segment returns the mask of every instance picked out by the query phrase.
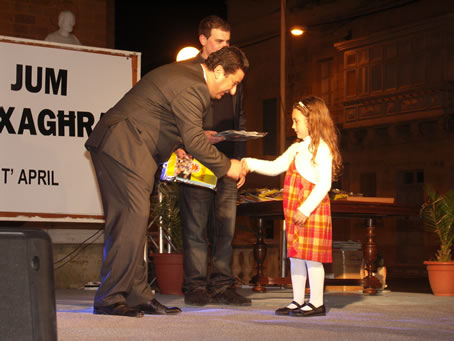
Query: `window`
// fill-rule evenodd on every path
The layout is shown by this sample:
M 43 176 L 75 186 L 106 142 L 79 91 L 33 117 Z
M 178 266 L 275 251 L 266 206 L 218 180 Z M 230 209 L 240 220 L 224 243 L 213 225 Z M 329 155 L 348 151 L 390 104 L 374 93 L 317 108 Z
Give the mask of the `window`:
M 397 176 L 397 185 L 396 202 L 407 204 L 412 204 L 419 205 L 423 203 L 424 197 L 424 170 L 418 169 L 414 170 L 406 170 L 398 171 Z
M 332 107 L 334 103 L 334 63 L 332 58 L 320 61 L 320 95 L 325 101 L 328 107 Z
M 375 172 L 371 172 L 369 173 L 361 173 L 360 176 L 360 193 L 367 197 L 375 197 L 376 195 L 376 174 Z

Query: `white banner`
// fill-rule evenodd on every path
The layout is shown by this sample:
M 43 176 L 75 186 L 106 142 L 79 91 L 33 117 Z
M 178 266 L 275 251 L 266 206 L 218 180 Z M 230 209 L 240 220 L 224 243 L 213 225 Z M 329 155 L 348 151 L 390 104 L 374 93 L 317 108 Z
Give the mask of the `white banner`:
M 101 115 L 117 102 L 132 86 L 140 67 L 140 54 L 132 52 L 61 45 L 27 40 L 8 41 L 7 37 L 0 37 L 0 216 L 19 220 L 43 217 L 49 220 L 58 220 L 65 217 L 102 217 L 103 212 L 96 180 L 88 152 L 84 149 L 84 143 Z

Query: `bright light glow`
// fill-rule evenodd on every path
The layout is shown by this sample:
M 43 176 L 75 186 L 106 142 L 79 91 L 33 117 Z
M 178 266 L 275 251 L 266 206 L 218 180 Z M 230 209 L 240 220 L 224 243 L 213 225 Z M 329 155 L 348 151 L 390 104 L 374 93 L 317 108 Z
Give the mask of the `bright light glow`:
M 185 47 L 178 52 L 176 60 L 177 62 L 189 59 L 195 57 L 199 52 L 199 50 L 197 48 L 189 46 L 190 47 Z
M 303 34 L 304 32 L 304 30 L 303 29 L 299 27 L 296 27 L 290 30 L 291 34 L 295 36 L 299 36 Z

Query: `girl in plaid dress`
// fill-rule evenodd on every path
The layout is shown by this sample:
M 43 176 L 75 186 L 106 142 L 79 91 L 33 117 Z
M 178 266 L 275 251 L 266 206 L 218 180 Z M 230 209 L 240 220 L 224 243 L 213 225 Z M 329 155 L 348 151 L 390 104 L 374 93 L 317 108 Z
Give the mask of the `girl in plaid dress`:
M 338 147 L 338 135 L 324 100 L 314 96 L 309 96 L 293 105 L 292 118 L 293 123 L 292 128 L 296 133 L 298 141 L 290 146 L 283 154 L 273 161 L 246 158 L 242 160 L 244 174 L 249 171 L 272 176 L 286 171 L 284 187 L 283 206 L 286 225 L 287 251 L 290 261 L 293 292 L 293 301 L 285 307 L 276 310 L 276 315 L 287 315 L 303 317 L 325 315 L 326 311 L 323 301 L 324 273 L 323 263 L 332 263 L 332 236 L 330 202 L 328 195 L 332 182 L 339 174 L 342 166 L 340 153 Z M 310 292 L 309 302 L 305 303 L 305 286 L 307 277 L 309 278 Z

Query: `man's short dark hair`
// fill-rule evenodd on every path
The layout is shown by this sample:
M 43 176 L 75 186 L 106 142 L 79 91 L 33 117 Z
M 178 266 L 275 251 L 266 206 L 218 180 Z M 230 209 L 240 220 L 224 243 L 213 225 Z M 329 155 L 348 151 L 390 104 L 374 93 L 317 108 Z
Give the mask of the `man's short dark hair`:
M 212 28 L 213 29 L 219 29 L 223 31 L 230 32 L 231 30 L 230 24 L 223 19 L 219 17 L 214 15 L 209 15 L 200 21 L 198 31 L 199 31 L 199 35 L 203 34 L 207 39 L 210 37 Z
M 242 50 L 235 46 L 226 46 L 215 52 L 211 53 L 205 61 L 205 65 L 207 66 L 209 70 L 214 71 L 216 66 L 221 65 L 223 68 L 226 75 L 235 73 L 240 68 L 245 74 L 249 67 L 249 63 L 247 58 Z

